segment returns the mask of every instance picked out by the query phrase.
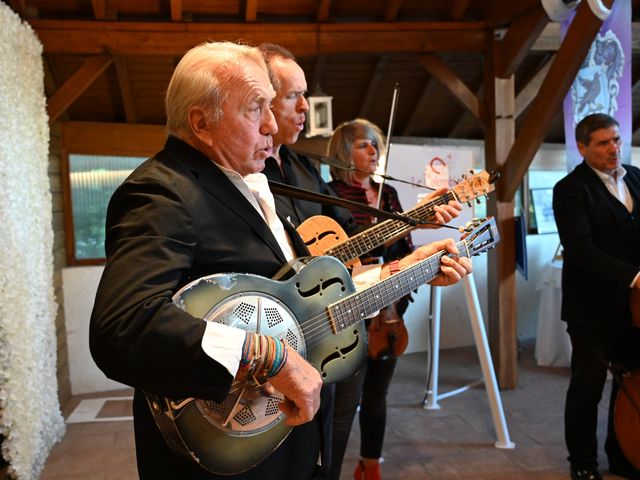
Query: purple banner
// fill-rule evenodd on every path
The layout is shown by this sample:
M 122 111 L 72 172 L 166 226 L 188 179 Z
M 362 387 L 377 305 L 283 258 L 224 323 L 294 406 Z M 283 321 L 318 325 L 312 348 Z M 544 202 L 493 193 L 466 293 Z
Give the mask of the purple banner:
M 574 132 L 576 124 L 587 115 L 594 113 L 605 113 L 611 115 L 619 122 L 622 141 L 622 163 L 631 163 L 632 111 L 631 72 L 631 0 L 615 0 L 609 16 L 604 22 L 585 59 L 564 101 L 564 117 L 567 170 L 570 171 L 583 161 L 577 149 Z M 561 34 L 563 38 L 574 16 L 561 23 Z M 597 0 L 588 0 L 590 5 L 603 5 Z

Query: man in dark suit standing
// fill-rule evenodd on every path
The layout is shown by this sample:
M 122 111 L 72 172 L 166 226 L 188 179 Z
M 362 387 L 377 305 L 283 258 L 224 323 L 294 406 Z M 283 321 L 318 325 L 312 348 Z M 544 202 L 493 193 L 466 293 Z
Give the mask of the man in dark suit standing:
M 309 253 L 292 225 L 278 216 L 266 177 L 260 173 L 270 155 L 277 126 L 270 106 L 275 96 L 263 57 L 257 49 L 226 42 L 211 42 L 189 50 L 178 64 L 168 87 L 165 101 L 168 137 L 164 149 L 138 167 L 113 194 L 107 213 L 105 249 L 107 260 L 96 297 L 90 325 L 90 349 L 96 363 L 108 377 L 135 388 L 133 411 L 138 471 L 141 479 L 186 479 L 299 480 L 324 477 L 318 458 L 321 450 L 329 441 L 322 433 L 321 391 L 322 381 L 319 373 L 287 341 L 194 316 L 173 303 L 173 296 L 184 286 L 203 276 L 236 272 L 271 278 L 290 260 Z M 162 432 L 155 422 L 144 393 L 173 400 L 194 398 L 219 402 L 228 398 L 234 384 L 250 375 L 268 383 L 284 396 L 284 400 L 268 408 L 280 408 L 293 430 L 281 444 L 275 444 L 266 458 L 254 459 L 253 454 L 232 441 L 223 447 L 204 436 L 198 440 L 214 444 L 207 453 L 214 457 L 224 454 L 248 457 L 247 470 L 228 477 L 203 469 L 198 456 L 179 435 L 163 436 L 171 419 L 161 414 Z M 444 255 L 438 283 L 442 285 L 454 283 L 471 270 L 471 261 Z M 442 249 L 457 253 L 454 241 L 435 243 L 400 260 L 404 268 Z M 233 283 L 233 277 L 223 275 L 221 283 Z M 215 425 L 221 431 L 226 422 Z M 244 415 L 239 421 L 252 421 Z
M 618 122 L 607 114 L 594 114 L 586 117 L 575 127 L 576 142 L 584 161 L 554 187 L 553 209 L 564 254 L 562 282 L 562 319 L 566 322 L 572 345 L 571 377 L 565 403 L 565 434 L 572 479 L 600 480 L 597 458 L 597 411 L 606 379 L 608 363 L 621 363 L 630 368 L 636 364 L 640 346 L 638 328 L 631 326 L 630 289 L 640 289 L 640 169 L 621 164 L 621 141 Z M 612 386 L 607 437 L 605 446 L 610 472 L 629 478 L 640 478 L 640 474 L 625 458 L 616 439 L 612 419 L 614 401 L 619 388 L 615 381 Z

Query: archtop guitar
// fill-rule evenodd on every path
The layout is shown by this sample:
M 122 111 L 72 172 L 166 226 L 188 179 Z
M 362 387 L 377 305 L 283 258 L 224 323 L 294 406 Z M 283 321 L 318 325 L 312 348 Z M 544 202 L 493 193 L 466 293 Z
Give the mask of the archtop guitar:
M 336 257 L 349 267 L 359 263 L 359 257 L 380 246 L 389 244 L 395 240 L 405 235 L 416 227 L 399 220 L 389 220 L 378 223 L 367 229 L 353 236 L 349 237 L 340 225 L 330 217 L 318 215 L 305 220 L 297 229 L 312 255 L 316 256 L 329 255 Z M 483 170 L 477 173 L 471 170 L 462 175 L 462 180 L 444 194 L 422 203 L 402 214 L 424 223 L 432 222 L 435 218 L 436 212 L 435 207 L 445 205 L 454 200 L 471 205 L 472 200 L 479 200 L 480 196 L 485 196 L 495 190 L 494 184 L 499 175 L 495 173 L 490 174 Z

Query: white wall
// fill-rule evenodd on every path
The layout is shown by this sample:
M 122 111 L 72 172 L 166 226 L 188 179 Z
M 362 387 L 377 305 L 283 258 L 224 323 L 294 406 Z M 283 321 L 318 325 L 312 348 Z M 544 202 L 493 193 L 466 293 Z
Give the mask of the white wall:
M 109 379 L 99 370 L 91 357 L 89 350 L 89 321 L 99 280 L 103 270 L 103 266 L 67 267 L 62 272 L 65 318 L 69 359 L 71 390 L 72 395 L 120 389 L 126 386 Z

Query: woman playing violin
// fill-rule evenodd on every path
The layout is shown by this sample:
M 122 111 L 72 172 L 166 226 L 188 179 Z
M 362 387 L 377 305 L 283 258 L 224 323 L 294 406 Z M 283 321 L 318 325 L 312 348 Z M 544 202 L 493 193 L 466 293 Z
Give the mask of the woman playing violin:
M 344 455 L 356 409 L 360 404 L 361 458 L 354 474 L 355 479 L 376 480 L 381 478 L 380 465 L 386 420 L 386 397 L 398 356 L 407 346 L 407 334 L 402 318 L 410 299 L 405 297 L 369 321 L 368 330 L 370 348 L 366 365 L 360 373 L 351 379 L 336 385 L 335 408 L 333 428 L 331 479 L 338 480 Z M 381 185 L 372 178 L 383 152 L 384 136 L 377 126 L 365 119 L 356 119 L 339 125 L 329 141 L 328 155 L 341 161 L 345 168 L 331 167 L 331 173 L 334 180 L 329 184 L 340 197 L 393 212 L 402 212 L 397 192 L 394 188 L 386 184 Z M 413 250 L 412 237 L 408 234 L 385 248 L 382 254 L 385 264 L 401 258 Z M 459 202 L 452 202 L 448 205 L 435 207 L 437 223 L 444 224 L 457 216 L 461 209 Z M 352 211 L 356 224 L 369 225 L 376 221 L 369 214 Z M 378 262 L 378 257 L 362 258 L 363 263 Z M 431 195 L 443 194 L 440 190 Z

